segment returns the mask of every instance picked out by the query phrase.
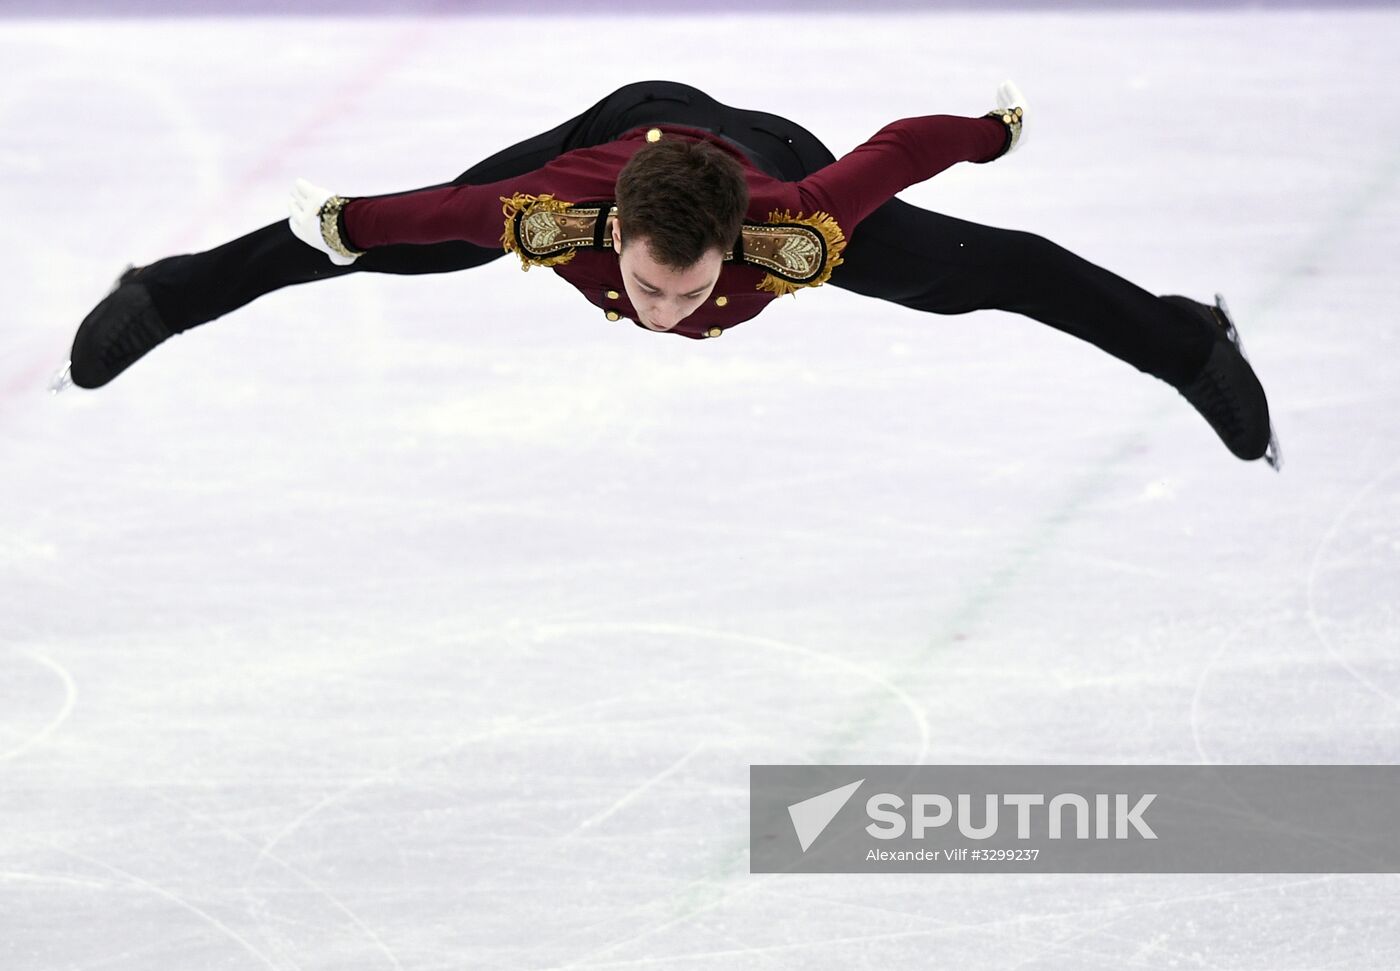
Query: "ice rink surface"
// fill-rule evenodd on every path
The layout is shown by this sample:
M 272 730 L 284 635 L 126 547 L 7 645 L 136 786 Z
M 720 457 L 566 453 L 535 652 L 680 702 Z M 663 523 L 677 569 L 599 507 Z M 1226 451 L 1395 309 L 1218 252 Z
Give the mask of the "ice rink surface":
M 6 281 L 0 354 L 0 968 L 60 969 L 1035 968 L 1384 968 L 1400 964 L 1400 876 L 755 876 L 747 873 L 747 766 L 756 763 L 1392 763 L 1400 750 L 1400 273 L 1399 12 L 898 13 L 866 16 L 263 18 L 0 20 L 0 254 Z M 1032 103 L 1024 150 L 991 166 L 960 166 L 903 196 L 954 216 L 1036 231 L 1158 292 L 1226 293 L 1271 400 L 1287 463 L 1282 475 L 1233 459 L 1175 391 L 1058 332 L 1010 315 L 924 316 L 829 288 L 799 293 L 716 341 L 696 342 L 609 322 L 552 275 L 503 260 L 470 274 L 406 279 L 364 275 L 283 291 L 166 344 L 101 392 L 44 393 L 79 321 L 125 264 L 212 245 L 278 218 L 298 175 L 354 196 L 442 182 L 504 145 L 565 120 L 623 82 L 665 76 L 803 122 L 840 154 L 899 116 L 984 111 L 1001 79 L 1014 76 Z

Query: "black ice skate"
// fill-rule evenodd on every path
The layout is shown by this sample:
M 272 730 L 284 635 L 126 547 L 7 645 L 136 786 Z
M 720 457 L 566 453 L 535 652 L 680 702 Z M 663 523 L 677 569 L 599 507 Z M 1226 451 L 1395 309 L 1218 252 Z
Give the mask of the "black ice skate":
M 147 287 L 135 279 L 141 270 L 129 267 L 121 276 L 113 290 L 84 319 L 76 334 L 67 368 L 56 376 L 50 387 L 56 394 L 70 383 L 89 389 L 103 386 L 175 332 L 165 324 L 152 302 Z
M 1218 331 L 1216 341 L 1200 374 L 1192 382 L 1178 387 L 1179 391 L 1206 419 L 1232 453 L 1243 460 L 1264 459 L 1274 470 L 1280 470 L 1282 461 L 1276 437 L 1271 426 L 1266 395 L 1256 375 L 1243 353 L 1238 334 L 1223 298 L 1217 294 L 1214 307 L 1180 296 L 1166 296 L 1162 298 L 1205 319 Z

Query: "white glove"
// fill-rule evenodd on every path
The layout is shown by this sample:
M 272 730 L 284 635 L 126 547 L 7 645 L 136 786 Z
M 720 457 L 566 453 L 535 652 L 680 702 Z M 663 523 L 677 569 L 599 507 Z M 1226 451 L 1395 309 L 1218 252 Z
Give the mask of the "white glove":
M 360 255 L 347 250 L 336 232 L 333 240 L 328 240 L 323 231 L 321 214 L 328 201 L 338 198 L 332 193 L 303 179 L 296 179 L 289 201 L 290 216 L 288 225 L 295 236 L 310 246 L 326 254 L 332 263 L 343 266 L 352 264 Z M 332 243 L 340 245 L 341 249 L 337 249 Z
M 1001 110 L 1020 108 L 1022 113 L 1022 120 L 1027 112 L 1027 105 L 1024 97 L 1015 82 L 1007 79 L 998 86 L 996 94 L 996 107 Z M 1024 143 L 1025 137 L 1023 123 L 1007 154 L 1013 152 Z

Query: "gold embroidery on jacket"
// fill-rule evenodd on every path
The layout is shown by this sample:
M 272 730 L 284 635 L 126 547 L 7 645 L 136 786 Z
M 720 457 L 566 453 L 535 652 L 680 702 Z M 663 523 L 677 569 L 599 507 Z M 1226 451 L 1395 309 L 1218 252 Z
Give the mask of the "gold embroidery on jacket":
M 518 193 L 511 197 L 500 197 L 505 222 L 501 242 L 505 252 L 515 252 L 521 259 L 522 269 L 526 271 L 533 266 L 555 266 L 570 261 L 574 255 L 573 247 L 558 244 L 562 231 L 558 216 L 572 208 L 573 203 L 556 199 L 547 193 L 539 196 Z
M 758 290 L 772 293 L 778 296 L 791 293 L 802 287 L 818 286 L 828 281 L 834 269 L 843 262 L 841 255 L 846 243 L 845 236 L 836 220 L 824 211 L 807 215 L 774 211 L 769 214 L 767 224 L 760 226 L 746 225 L 743 230 L 745 262 L 770 270 L 757 286 Z
M 773 211 L 765 224 L 745 223 L 742 228 L 742 263 L 767 271 L 756 289 L 780 296 L 825 283 L 842 260 L 846 239 L 837 221 L 824 211 L 807 215 Z M 610 215 L 616 208 L 607 203 L 580 206 L 545 195 L 520 194 L 501 198 L 505 223 L 501 242 L 504 250 L 518 255 L 525 270 L 533 266 L 556 266 L 571 260 L 578 249 L 593 249 L 595 227 L 603 205 L 608 205 Z M 602 248 L 611 249 L 611 237 L 605 230 Z M 725 262 L 734 260 L 734 252 L 727 252 Z

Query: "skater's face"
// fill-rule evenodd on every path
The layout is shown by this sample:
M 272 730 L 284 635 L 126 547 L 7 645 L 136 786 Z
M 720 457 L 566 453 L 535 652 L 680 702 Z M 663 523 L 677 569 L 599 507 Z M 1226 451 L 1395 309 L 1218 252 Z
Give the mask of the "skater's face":
M 613 238 L 627 295 L 644 326 L 657 331 L 671 330 L 703 304 L 715 287 L 723 264 L 723 253 L 717 248 L 709 251 L 695 264 L 680 271 L 653 260 L 645 237 L 631 238 L 624 249 L 618 225 L 614 220 Z

